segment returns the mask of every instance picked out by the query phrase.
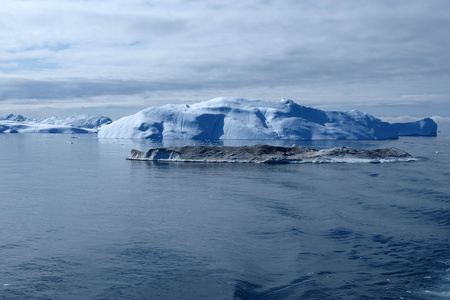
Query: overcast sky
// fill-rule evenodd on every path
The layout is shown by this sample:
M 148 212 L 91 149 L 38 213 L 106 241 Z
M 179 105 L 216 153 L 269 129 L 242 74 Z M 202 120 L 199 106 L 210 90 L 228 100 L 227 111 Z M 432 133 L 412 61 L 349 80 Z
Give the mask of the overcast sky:
M 378 115 L 400 113 L 450 116 L 450 1 L 446 0 L 349 0 L 343 1 L 329 0 L 231 0 L 227 1 L 195 0 L 95 0 L 2 0 L 0 11 L 0 113 L 21 113 L 30 117 L 44 117 L 52 114 L 101 113 L 115 118 L 132 113 L 149 106 L 171 103 L 192 103 L 222 96 L 234 96 L 252 99 L 275 100 L 289 98 L 300 104 L 326 109 L 361 109 Z

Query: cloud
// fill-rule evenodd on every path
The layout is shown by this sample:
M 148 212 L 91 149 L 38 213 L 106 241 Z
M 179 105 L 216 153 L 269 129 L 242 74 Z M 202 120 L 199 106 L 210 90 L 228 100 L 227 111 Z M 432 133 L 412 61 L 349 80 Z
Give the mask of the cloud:
M 11 101 L 69 99 L 92 101 L 93 97 L 122 96 L 153 99 L 156 95 L 165 99 L 183 97 L 182 92 L 194 99 L 204 100 L 211 96 L 230 95 L 264 99 L 301 98 L 316 104 L 329 104 L 347 102 L 394 103 L 418 103 L 425 100 L 448 101 L 450 73 L 450 42 L 446 28 L 450 27 L 450 2 L 445 0 L 423 1 L 338 1 L 325 0 L 293 1 L 245 0 L 224 2 L 168 0 L 164 1 L 118 0 L 101 1 L 5 0 L 0 13 L 0 37 L 3 46 L 0 50 L 0 102 Z
M 440 123 L 450 123 L 450 117 L 434 116 L 431 117 L 435 122 Z
M 185 88 L 186 85 L 173 83 L 161 82 L 155 82 L 114 80 L 87 80 L 80 78 L 71 78 L 67 80 L 57 80 L 47 81 L 24 79 L 12 80 L 3 87 L 0 87 L 0 99 L 48 99 L 52 100 L 56 99 L 60 100 L 76 98 L 91 97 L 106 95 L 132 95 L 155 91 L 160 91 L 177 90 Z M 192 85 L 188 87 L 192 88 Z
M 386 122 L 393 123 L 403 123 L 414 122 L 419 120 L 423 118 L 421 118 L 410 116 L 399 116 L 395 117 L 381 117 L 382 120 Z

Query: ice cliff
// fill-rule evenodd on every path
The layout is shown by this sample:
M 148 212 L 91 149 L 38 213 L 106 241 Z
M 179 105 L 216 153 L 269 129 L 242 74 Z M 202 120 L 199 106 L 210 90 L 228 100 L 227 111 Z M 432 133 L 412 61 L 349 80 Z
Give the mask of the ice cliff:
M 437 124 L 430 118 L 426 118 L 415 122 L 401 123 L 391 123 L 397 129 L 399 136 L 437 136 Z
M 28 119 L 20 115 L 8 114 L 0 117 L 0 133 L 79 133 L 95 133 L 101 125 L 112 123 L 112 120 L 106 117 L 99 115 L 98 116 L 84 115 L 73 116 L 64 118 L 62 117 L 52 117 L 41 120 Z
M 166 105 L 158 107 L 150 107 L 133 115 L 122 118 L 108 125 L 101 127 L 98 133 L 98 138 L 177 139 L 284 139 L 298 140 L 329 139 L 389 139 L 398 138 L 397 130 L 390 124 L 368 114 L 355 110 L 346 112 L 324 111 L 299 105 L 293 101 L 284 99 L 279 102 L 255 100 L 248 100 L 240 98 L 216 98 L 211 100 L 189 105 Z
M 389 148 L 369 150 L 344 147 L 320 150 L 309 148 L 304 148 L 294 145 L 291 147 L 285 147 L 266 145 L 242 146 L 227 146 L 198 145 L 194 146 L 169 147 L 161 148 L 154 148 L 144 152 L 133 149 L 127 159 L 131 160 L 154 161 L 193 162 L 207 162 L 222 163 L 227 162 L 250 163 L 337 163 L 350 162 L 376 163 L 413 160 L 414 159 L 411 155 L 404 151 L 393 147 Z

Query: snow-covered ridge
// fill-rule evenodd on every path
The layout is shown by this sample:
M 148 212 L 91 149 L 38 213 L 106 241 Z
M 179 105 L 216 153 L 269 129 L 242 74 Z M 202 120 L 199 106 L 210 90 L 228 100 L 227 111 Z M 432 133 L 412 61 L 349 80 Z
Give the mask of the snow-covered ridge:
M 96 133 L 100 126 L 111 123 L 112 119 L 100 115 L 96 116 L 86 115 L 81 115 L 66 117 L 52 117 L 41 120 L 28 119 L 20 115 L 8 114 L 0 117 L 0 133 Z
M 27 120 L 29 120 L 28 119 L 24 117 L 20 114 L 17 115 L 13 114 L 7 114 L 3 116 L 0 116 L 0 121 L 10 121 L 23 122 Z
M 166 105 L 158 107 L 150 107 L 133 115 L 122 118 L 108 125 L 101 127 L 98 134 L 98 138 L 177 139 L 271 139 L 296 140 L 343 139 L 391 139 L 398 138 L 397 130 L 390 124 L 368 114 L 355 110 L 347 112 L 325 111 L 299 105 L 291 100 L 283 99 L 279 102 L 256 100 L 250 100 L 239 98 L 216 98 L 211 100 L 197 103 L 192 105 Z
M 199 162 L 222 163 L 228 162 L 243 163 L 376 163 L 415 160 L 412 156 L 405 151 L 395 148 L 390 148 L 370 150 L 341 147 L 322 150 L 318 150 L 311 148 L 303 148 L 296 145 L 287 148 L 285 147 L 266 145 L 242 146 L 227 146 L 198 145 L 192 146 L 154 148 L 144 152 L 133 149 L 127 159 L 131 160 L 152 161 L 193 162 Z

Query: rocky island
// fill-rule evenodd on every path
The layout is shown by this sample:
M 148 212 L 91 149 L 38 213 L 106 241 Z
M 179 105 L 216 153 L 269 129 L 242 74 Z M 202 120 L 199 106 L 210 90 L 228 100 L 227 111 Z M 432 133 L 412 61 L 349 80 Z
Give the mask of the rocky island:
M 367 163 L 376 163 L 400 161 L 407 161 L 415 159 L 411 155 L 404 151 L 393 147 L 389 148 L 381 149 L 368 150 L 343 147 L 321 150 L 310 148 L 305 148 L 294 145 L 291 147 L 285 147 L 266 145 L 242 146 L 193 145 L 195 146 L 181 146 L 154 148 L 144 152 L 133 149 L 127 158 L 128 160 L 151 161 L 195 162 L 220 163 L 230 162 L 241 163 L 342 163 L 346 162 Z

